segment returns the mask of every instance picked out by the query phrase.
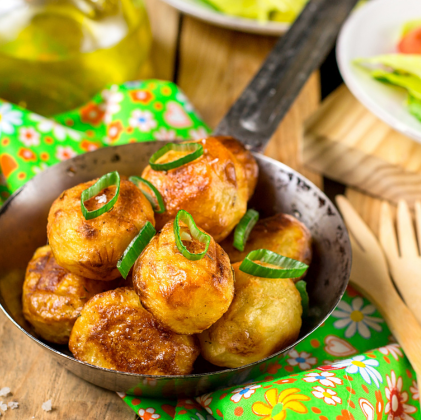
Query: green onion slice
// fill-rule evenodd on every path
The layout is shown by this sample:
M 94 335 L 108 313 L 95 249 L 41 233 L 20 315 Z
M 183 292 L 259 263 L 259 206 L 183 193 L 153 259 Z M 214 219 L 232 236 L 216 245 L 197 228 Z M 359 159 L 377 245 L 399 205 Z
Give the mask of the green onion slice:
M 81 209 L 85 220 L 90 220 L 96 218 L 112 209 L 118 199 L 120 190 L 120 178 L 119 174 L 116 170 L 115 172 L 111 172 L 103 176 L 93 185 L 87 189 L 82 192 L 81 199 Z M 88 200 L 98 195 L 104 189 L 114 185 L 117 187 L 114 195 L 112 199 L 97 210 L 88 211 L 84 203 Z
M 182 254 L 186 258 L 192 261 L 196 261 L 202 259 L 206 254 L 210 245 L 211 237 L 207 234 L 198 229 L 194 221 L 192 216 L 187 211 L 183 210 L 179 210 L 175 219 L 174 224 L 174 232 L 176 244 L 178 249 Z M 205 250 L 200 253 L 190 253 L 181 240 L 188 240 L 184 232 L 180 232 L 180 220 L 184 222 L 188 227 L 190 231 L 191 236 L 195 239 L 205 244 Z
M 147 180 L 141 177 L 136 176 L 132 176 L 128 179 L 137 186 L 142 192 L 151 204 L 153 209 L 155 213 L 164 213 L 166 209 L 163 198 L 161 194 L 153 184 Z M 156 199 L 148 192 L 146 188 L 142 188 L 141 184 L 146 185 L 154 194 Z
M 239 223 L 236 227 L 234 233 L 234 239 L 233 246 L 237 249 L 242 252 L 244 251 L 247 240 L 252 230 L 257 222 L 259 218 L 259 214 L 257 211 L 250 209 L 246 213 L 242 218 Z
M 134 264 L 141 253 L 155 235 L 156 231 L 153 225 L 149 221 L 148 220 L 139 233 L 132 241 L 126 249 L 117 264 L 117 267 L 120 272 L 122 277 L 126 279 L 129 272 L 131 268 Z
M 307 317 L 308 316 L 309 306 L 309 297 L 306 288 L 306 282 L 302 280 L 299 280 L 295 285 L 301 296 L 301 300 L 303 311 L 303 317 Z
M 188 143 L 181 143 L 183 144 L 170 143 L 163 147 L 153 154 L 149 161 L 150 166 L 157 171 L 165 171 L 177 168 L 198 158 L 203 155 L 204 151 L 203 146 L 199 143 L 192 142 Z M 161 163 L 154 163 L 169 151 L 191 152 L 189 154 L 182 157 L 171 162 L 159 164 Z
M 257 277 L 268 278 L 296 278 L 302 276 L 308 268 L 308 265 L 296 260 L 286 257 L 265 249 L 259 249 L 250 252 L 240 265 L 240 270 L 246 273 Z M 278 269 L 272 268 L 260 265 L 253 261 L 260 261 L 281 267 Z

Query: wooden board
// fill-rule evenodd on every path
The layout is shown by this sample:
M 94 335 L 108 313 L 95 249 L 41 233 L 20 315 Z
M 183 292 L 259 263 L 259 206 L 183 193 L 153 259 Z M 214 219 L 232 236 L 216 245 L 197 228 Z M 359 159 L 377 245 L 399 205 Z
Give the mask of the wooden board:
M 371 113 L 353 97 L 346 87 L 343 86 L 326 99 L 320 108 L 307 122 L 303 148 L 303 160 L 307 166 L 337 181 L 356 187 L 369 194 L 395 202 L 400 198 L 404 198 L 411 204 L 416 200 L 421 200 L 421 144 L 416 142 L 393 130 Z
M 155 77 L 170 79 L 177 73 L 176 65 L 178 56 L 178 82 L 208 123 L 214 127 L 252 77 L 275 42 L 273 38 L 244 34 L 214 27 L 187 17 L 181 18 L 175 10 L 157 0 L 147 0 L 154 40 L 152 55 Z M 97 419 L 104 420 L 133 419 L 137 417 L 120 399 L 115 393 L 104 390 L 85 382 L 67 371 L 49 358 L 47 353 L 18 331 L 1 312 L 0 317 L 0 388 L 7 386 L 13 390 L 13 400 L 20 403 L 19 409 L 6 411 L 1 419 L 30 419 L 34 416 L 38 420 L 82 420 Z M 310 176 L 313 181 L 321 186 L 321 177 L 303 169 L 299 153 L 301 146 L 303 120 L 316 110 L 319 100 L 319 85 L 318 76 L 314 74 L 284 120 L 268 147 L 267 154 L 278 159 Z M 42 411 L 41 404 L 51 398 L 55 410 L 48 414 Z

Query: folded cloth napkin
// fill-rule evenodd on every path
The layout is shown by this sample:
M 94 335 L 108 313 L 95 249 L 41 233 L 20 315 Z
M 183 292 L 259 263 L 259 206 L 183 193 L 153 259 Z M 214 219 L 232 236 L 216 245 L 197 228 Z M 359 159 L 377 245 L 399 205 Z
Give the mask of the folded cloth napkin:
M 133 390 L 133 395 L 118 394 L 144 420 L 192 420 L 233 419 L 276 420 L 293 419 L 342 420 L 379 419 L 398 420 L 421 419 L 418 388 L 414 371 L 399 346 L 395 343 L 386 324 L 372 304 L 349 286 L 338 307 L 322 326 L 287 354 L 281 361 L 268 363 L 265 372 L 247 384 L 239 374 L 230 387 L 192 399 L 169 400 L 144 398 L 138 389 Z M 86 105 L 76 110 L 47 119 L 0 100 L 0 167 L 2 174 L 0 186 L 0 196 L 3 200 L 43 169 L 60 161 L 100 147 L 152 140 L 192 139 L 206 136 L 210 131 L 178 87 L 169 82 L 150 80 L 110 86 Z M 154 380 L 148 379 L 150 386 L 154 386 Z

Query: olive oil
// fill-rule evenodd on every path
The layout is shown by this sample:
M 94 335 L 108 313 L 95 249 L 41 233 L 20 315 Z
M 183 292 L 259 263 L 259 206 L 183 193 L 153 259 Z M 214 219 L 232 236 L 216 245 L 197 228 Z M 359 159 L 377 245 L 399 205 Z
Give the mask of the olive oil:
M 8 0 L 0 3 L 0 97 L 36 112 L 47 116 L 66 111 L 82 105 L 109 83 L 119 83 L 145 76 L 148 66 L 148 57 L 151 41 L 151 35 L 147 15 L 141 0 Z

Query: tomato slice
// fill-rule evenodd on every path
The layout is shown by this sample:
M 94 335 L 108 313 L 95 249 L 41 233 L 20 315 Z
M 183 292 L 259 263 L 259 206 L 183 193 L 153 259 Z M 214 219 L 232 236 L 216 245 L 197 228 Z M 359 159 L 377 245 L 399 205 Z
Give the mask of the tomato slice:
M 398 45 L 398 52 L 405 54 L 421 54 L 421 27 L 419 27 L 410 31 L 408 34 L 403 37 Z

